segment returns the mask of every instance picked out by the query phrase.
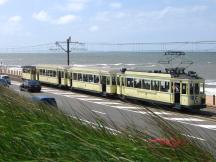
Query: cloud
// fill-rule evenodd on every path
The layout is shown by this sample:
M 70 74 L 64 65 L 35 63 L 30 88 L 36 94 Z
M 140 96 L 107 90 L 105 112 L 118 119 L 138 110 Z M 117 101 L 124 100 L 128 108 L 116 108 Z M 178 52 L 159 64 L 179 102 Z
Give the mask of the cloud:
M 9 1 L 7 0 L 0 0 L 0 5 L 3 5 Z
M 161 10 L 155 11 L 140 12 L 140 13 L 135 16 L 139 17 L 143 17 L 143 19 L 147 19 L 158 20 L 169 17 L 174 17 L 182 15 L 183 16 L 188 16 L 192 14 L 195 14 L 206 11 L 209 8 L 206 6 L 202 6 L 202 5 L 200 6 L 183 7 L 174 7 L 168 6 Z
M 99 30 L 99 27 L 96 25 L 94 25 L 90 27 L 89 30 L 91 32 L 95 32 Z
M 122 8 L 122 3 L 118 2 L 113 2 L 109 4 L 110 7 L 114 9 L 118 9 Z
M 62 25 L 70 23 L 75 21 L 79 18 L 77 16 L 73 15 L 67 15 L 59 17 L 56 21 L 55 19 L 54 23 L 57 24 Z
M 50 20 L 50 18 L 47 12 L 42 10 L 41 11 L 37 13 L 33 13 L 32 17 L 37 20 L 39 21 L 46 22 Z
M 66 5 L 62 6 L 59 7 L 63 10 L 66 10 L 72 12 L 78 12 L 84 10 L 86 8 L 89 1 L 90 0 L 68 0 L 68 3 Z
M 13 23 L 17 23 L 21 22 L 22 18 L 21 16 L 13 16 L 9 18 L 8 21 L 8 22 Z

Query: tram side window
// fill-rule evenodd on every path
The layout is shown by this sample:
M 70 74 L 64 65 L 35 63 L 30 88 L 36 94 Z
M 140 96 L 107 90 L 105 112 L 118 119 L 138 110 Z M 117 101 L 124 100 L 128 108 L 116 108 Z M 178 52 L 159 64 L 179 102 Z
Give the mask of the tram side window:
M 29 69 L 25 68 L 21 71 L 23 71 L 23 73 L 30 73 L 32 71 Z
M 99 76 L 95 75 L 94 76 L 94 83 L 99 83 Z
M 44 75 L 45 77 L 46 73 L 44 69 L 43 68 L 42 71 L 42 75 Z
M 64 72 L 61 72 L 61 78 L 64 78 Z
M 170 86 L 170 82 L 168 81 L 161 81 L 161 91 L 164 92 L 169 92 Z
M 182 83 L 182 94 L 187 94 L 187 84 L 186 83 Z
M 200 92 L 200 88 L 198 83 L 195 83 L 195 94 L 199 94 Z
M 132 78 L 128 78 L 126 79 L 127 81 L 127 87 L 133 87 L 134 85 L 133 86 L 134 82 L 134 79 Z
M 39 72 L 40 75 L 42 75 L 42 69 L 40 69 Z
M 134 81 L 134 87 L 137 88 L 141 88 L 141 79 L 139 79 L 135 78 Z
M 200 93 L 203 94 L 204 94 L 204 83 L 200 83 Z
M 116 77 L 114 75 L 112 78 L 112 85 L 116 85 Z
M 143 79 L 142 82 L 142 88 L 145 89 L 150 90 L 150 86 L 151 82 L 152 81 L 148 80 Z
M 53 77 L 56 77 L 57 74 L 56 71 L 53 71 Z
M 78 80 L 77 73 L 73 73 L 73 80 Z
M 94 82 L 94 78 L 93 75 L 89 75 L 89 82 L 92 82 L 90 83 Z
M 88 82 L 88 75 L 87 74 L 83 74 L 83 80 L 84 82 Z
M 110 85 L 110 77 L 107 77 L 107 85 Z
M 151 82 L 151 90 L 159 91 L 159 81 L 153 80 Z
M 82 74 L 80 72 L 78 75 L 78 80 L 81 81 L 82 81 Z
M 193 89 L 194 91 L 194 84 L 191 83 L 190 86 L 190 94 L 194 94 Z

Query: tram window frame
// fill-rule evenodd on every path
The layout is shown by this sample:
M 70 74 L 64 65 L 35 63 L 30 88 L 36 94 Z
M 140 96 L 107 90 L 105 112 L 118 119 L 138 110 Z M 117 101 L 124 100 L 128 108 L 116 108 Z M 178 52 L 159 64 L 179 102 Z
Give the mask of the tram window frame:
M 200 90 L 199 83 L 194 83 L 194 93 L 197 94 L 195 95 L 200 94 Z
M 205 93 L 205 89 L 204 91 L 205 88 L 204 86 L 205 84 L 204 83 L 200 83 L 200 94 L 204 94 Z
M 53 77 L 56 77 L 57 76 L 57 72 L 55 71 L 53 71 Z
M 88 79 L 90 83 L 94 83 L 94 76 L 91 74 L 89 74 L 88 77 Z
M 160 83 L 160 81 L 156 80 L 151 80 L 151 90 L 158 91 L 159 91 Z
M 73 73 L 73 80 L 78 80 L 78 74 L 77 73 Z
M 142 85 L 142 80 L 139 78 L 134 78 L 134 88 L 138 88 L 141 89 Z
M 94 75 L 94 83 L 96 83 L 96 84 L 100 82 L 99 76 L 98 75 Z
M 192 83 L 190 83 L 190 95 L 193 95 L 194 93 L 194 84 Z
M 42 75 L 42 69 L 39 69 L 39 75 Z
M 82 73 L 78 73 L 78 81 L 83 81 Z
M 188 84 L 186 83 L 182 83 L 182 94 L 187 94 L 187 92 L 188 86 L 187 88 Z M 185 88 L 184 89 L 184 87 L 185 87 Z
M 45 76 L 46 76 L 46 72 L 44 68 L 42 71 L 42 75 Z
M 116 85 L 116 77 L 114 76 L 112 76 L 112 85 Z
M 151 88 L 151 80 L 146 79 L 142 79 L 142 89 L 150 90 Z
M 163 92 L 169 92 L 170 88 L 170 81 L 160 81 L 160 91 Z
M 133 89 L 134 85 L 134 78 L 126 78 L 126 86 L 128 87 L 132 87 Z
M 106 76 L 106 83 L 107 85 L 111 85 L 111 81 L 110 76 Z
M 88 82 L 88 74 L 83 74 L 83 82 Z

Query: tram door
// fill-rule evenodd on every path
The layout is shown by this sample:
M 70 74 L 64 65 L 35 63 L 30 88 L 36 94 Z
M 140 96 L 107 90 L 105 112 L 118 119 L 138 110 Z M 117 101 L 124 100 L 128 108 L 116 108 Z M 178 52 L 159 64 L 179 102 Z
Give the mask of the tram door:
M 106 92 L 106 76 L 102 76 L 101 78 L 102 92 Z
M 61 84 L 61 71 L 58 71 L 58 84 Z
M 174 87 L 173 85 L 174 90 L 173 88 L 174 94 L 175 105 L 176 104 L 180 104 L 180 95 L 181 97 L 180 92 L 180 82 L 174 82 Z

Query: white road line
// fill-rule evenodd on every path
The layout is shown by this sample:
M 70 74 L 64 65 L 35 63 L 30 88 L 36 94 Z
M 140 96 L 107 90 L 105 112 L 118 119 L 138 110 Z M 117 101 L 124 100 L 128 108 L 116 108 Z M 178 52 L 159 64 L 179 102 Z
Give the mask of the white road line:
M 207 141 L 204 139 L 199 137 L 191 136 L 193 135 L 181 134 L 184 136 L 195 139 L 203 141 Z
M 93 112 L 98 113 L 104 115 L 105 115 L 107 114 L 99 111 L 93 110 L 92 109 Z
M 201 119 L 195 118 L 165 118 L 163 119 L 174 121 L 194 121 L 199 122 L 206 121 Z
M 127 106 L 112 106 L 110 107 L 121 109 L 137 109 L 137 107 Z
M 216 130 L 216 125 L 203 125 L 197 124 L 189 123 L 182 121 L 175 121 L 183 124 L 191 125 L 194 126 L 208 129 L 212 130 Z
M 195 125 L 197 126 L 209 129 L 216 130 L 216 125 Z
M 92 102 L 94 103 L 102 105 L 120 105 L 122 103 L 109 102 Z
M 164 115 L 173 115 L 171 113 L 163 112 L 156 112 L 152 111 L 154 112 L 149 112 L 149 114 Z
M 102 101 L 104 99 L 91 98 L 76 98 L 84 101 Z
M 90 122 L 90 121 L 78 118 L 75 116 L 69 116 L 73 118 L 81 121 L 91 125 L 96 126 L 95 128 L 96 128 L 101 126 L 97 123 Z M 106 129 L 116 133 L 121 133 L 121 132 L 115 129 L 108 127 L 103 127 Z
M 63 96 L 71 98 L 84 98 L 89 96 L 79 95 L 63 95 Z

